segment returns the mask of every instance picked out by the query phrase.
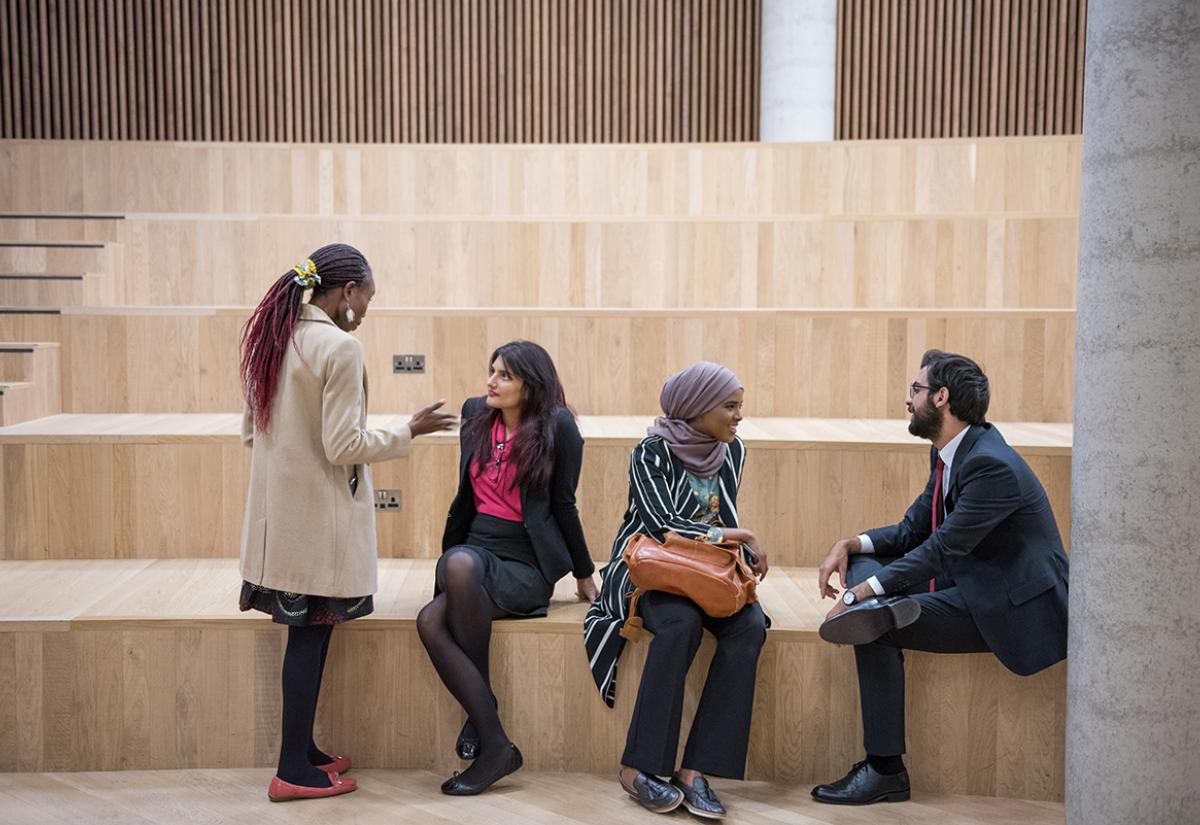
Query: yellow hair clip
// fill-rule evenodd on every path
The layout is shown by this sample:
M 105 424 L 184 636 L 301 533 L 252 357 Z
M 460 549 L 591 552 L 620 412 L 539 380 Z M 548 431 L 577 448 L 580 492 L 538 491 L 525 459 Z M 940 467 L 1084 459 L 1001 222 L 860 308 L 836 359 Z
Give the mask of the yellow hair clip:
M 311 259 L 307 258 L 292 268 L 296 274 L 293 278 L 294 282 L 306 289 L 312 288 L 321 283 L 321 279 L 317 272 L 315 263 Z

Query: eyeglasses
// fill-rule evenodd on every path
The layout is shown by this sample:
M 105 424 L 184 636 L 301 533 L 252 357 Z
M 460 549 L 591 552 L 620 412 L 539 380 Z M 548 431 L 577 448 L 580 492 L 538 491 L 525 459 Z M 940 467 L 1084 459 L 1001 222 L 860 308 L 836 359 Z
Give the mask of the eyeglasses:
M 922 390 L 933 391 L 934 388 L 930 386 L 924 385 L 914 382 L 909 387 L 909 396 L 912 397 Z

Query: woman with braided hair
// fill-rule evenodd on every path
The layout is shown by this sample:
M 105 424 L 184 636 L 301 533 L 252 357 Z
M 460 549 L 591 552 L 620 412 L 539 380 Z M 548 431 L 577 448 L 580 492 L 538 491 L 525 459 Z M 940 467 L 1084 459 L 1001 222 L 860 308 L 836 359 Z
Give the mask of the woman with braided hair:
M 326 755 L 313 741 L 313 720 L 333 625 L 371 613 L 378 579 L 372 481 L 368 464 L 406 456 L 412 437 L 454 427 L 455 415 L 439 411 L 441 400 L 422 409 L 405 425 L 387 429 L 368 429 L 362 346 L 351 334 L 362 322 L 375 291 L 371 269 L 360 251 L 342 243 L 319 248 L 273 284 L 242 330 L 240 371 L 246 405 L 241 437 L 252 449 L 251 470 L 241 548 L 241 610 L 258 609 L 289 628 L 282 670 L 282 742 L 277 772 L 267 792 L 272 801 L 331 796 L 355 790 L 356 781 L 341 776 L 350 766 L 349 757 Z

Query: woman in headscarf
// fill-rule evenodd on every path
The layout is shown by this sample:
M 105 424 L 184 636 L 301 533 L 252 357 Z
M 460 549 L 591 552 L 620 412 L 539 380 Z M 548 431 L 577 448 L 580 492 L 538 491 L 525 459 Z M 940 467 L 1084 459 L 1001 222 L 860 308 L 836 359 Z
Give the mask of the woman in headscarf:
M 689 598 L 651 590 L 642 596 L 637 607 L 645 628 L 653 632 L 618 777 L 624 790 L 649 810 L 666 813 L 682 804 L 699 817 L 718 818 L 726 813 L 705 776 L 741 779 L 744 774 L 757 664 L 768 622 L 759 604 L 751 603 L 727 618 L 710 618 Z M 607 705 L 614 705 L 616 665 L 625 641 L 619 634 L 633 587 L 621 554 L 630 536 L 638 532 L 662 542 L 667 531 L 695 540 L 741 542 L 751 568 L 761 578 L 768 570 L 767 557 L 752 530 L 740 527 L 735 504 L 746 452 L 737 432 L 745 390 L 730 369 L 702 361 L 668 379 L 659 398 L 664 413 L 631 453 L 629 503 L 603 576 L 601 593 L 585 618 L 585 645 L 594 679 Z M 678 771 L 676 761 L 686 676 L 705 628 L 717 638 L 717 646 Z

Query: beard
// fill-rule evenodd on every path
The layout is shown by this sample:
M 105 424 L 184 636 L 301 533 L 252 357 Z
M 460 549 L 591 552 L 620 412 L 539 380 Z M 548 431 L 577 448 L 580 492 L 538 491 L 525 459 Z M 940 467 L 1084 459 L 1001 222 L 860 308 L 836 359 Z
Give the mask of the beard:
M 920 406 L 914 407 L 908 428 L 910 434 L 916 437 L 932 441 L 941 430 L 944 417 L 944 411 L 935 406 L 927 394 L 926 402 Z

